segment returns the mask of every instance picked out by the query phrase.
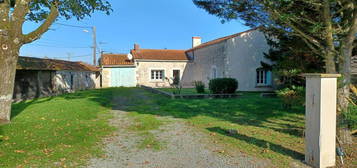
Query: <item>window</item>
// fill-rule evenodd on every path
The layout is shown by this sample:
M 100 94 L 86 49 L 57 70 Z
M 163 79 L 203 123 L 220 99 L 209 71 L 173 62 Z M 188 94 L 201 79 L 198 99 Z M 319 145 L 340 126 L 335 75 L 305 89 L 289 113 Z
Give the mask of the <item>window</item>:
M 213 67 L 212 70 L 212 79 L 218 78 L 217 77 L 217 71 L 216 67 Z
M 151 70 L 151 80 L 163 80 L 165 78 L 164 74 L 164 70 Z
M 256 73 L 257 77 L 256 75 L 256 80 L 257 86 L 270 86 L 271 84 L 271 71 L 270 71 L 263 69 L 257 69 Z

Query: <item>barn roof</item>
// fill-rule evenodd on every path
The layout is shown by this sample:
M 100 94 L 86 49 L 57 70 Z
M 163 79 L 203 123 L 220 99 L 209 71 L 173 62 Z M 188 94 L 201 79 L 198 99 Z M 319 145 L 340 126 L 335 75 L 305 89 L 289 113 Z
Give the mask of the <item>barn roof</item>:
M 83 71 L 91 71 L 95 72 L 100 71 L 97 67 L 81 62 L 75 62 L 60 60 L 49 59 L 45 59 L 30 57 L 22 57 L 20 56 L 18 60 L 17 66 L 17 70 L 47 70 L 58 71 L 62 70 Z
M 103 54 L 101 60 L 103 66 L 120 65 L 134 65 L 134 61 L 127 58 L 127 54 Z

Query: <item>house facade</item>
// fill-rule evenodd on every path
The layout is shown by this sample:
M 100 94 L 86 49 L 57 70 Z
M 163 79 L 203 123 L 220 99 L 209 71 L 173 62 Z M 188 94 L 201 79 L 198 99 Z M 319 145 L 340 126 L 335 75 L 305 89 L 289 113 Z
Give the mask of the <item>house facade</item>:
M 143 85 L 151 87 L 170 87 L 170 83 L 172 83 L 175 77 L 182 79 L 188 60 L 184 50 L 150 49 L 142 49 L 136 44 L 134 48 L 131 52 L 135 61 L 136 69 L 136 74 L 138 85 Z
M 100 80 L 100 70 L 93 66 L 80 62 L 74 62 L 59 60 L 45 59 L 26 57 L 19 57 L 16 74 L 14 92 L 13 99 L 17 101 L 50 96 L 73 92 L 80 90 L 85 90 L 90 89 L 99 88 Z
M 274 88 L 273 75 L 271 71 L 262 67 L 261 62 L 271 64 L 272 62 L 264 57 L 264 53 L 270 49 L 264 34 L 257 28 L 221 38 L 201 44 L 200 42 L 200 38 L 196 37 L 193 38 L 193 48 L 186 51 L 186 53 L 190 61 L 187 65 L 182 81 L 183 85 L 187 87 L 192 86 L 192 81 L 203 81 L 207 87 L 210 79 L 228 77 L 237 79 L 239 83 L 239 87 L 238 90 L 243 91 L 272 91 Z
M 269 47 L 265 35 L 258 28 L 224 37 L 201 44 L 201 37 L 192 37 L 192 48 L 187 50 L 149 49 L 142 49 L 136 44 L 131 51 L 132 60 L 128 60 L 128 54 L 105 54 L 102 56 L 103 66 L 103 72 L 102 83 L 104 87 L 127 86 L 122 84 L 116 85 L 112 81 L 120 81 L 120 79 L 133 82 L 128 86 L 143 85 L 151 87 L 170 87 L 170 83 L 172 83 L 174 78 L 179 78 L 183 87 L 190 88 L 194 87 L 194 81 L 203 81 L 207 88 L 210 79 L 228 77 L 237 79 L 239 83 L 239 91 L 270 91 L 274 90 L 273 75 L 271 71 L 262 67 L 261 62 L 271 64 L 271 61 L 265 58 L 264 53 L 269 51 Z M 116 73 L 113 71 L 119 71 L 122 73 Z

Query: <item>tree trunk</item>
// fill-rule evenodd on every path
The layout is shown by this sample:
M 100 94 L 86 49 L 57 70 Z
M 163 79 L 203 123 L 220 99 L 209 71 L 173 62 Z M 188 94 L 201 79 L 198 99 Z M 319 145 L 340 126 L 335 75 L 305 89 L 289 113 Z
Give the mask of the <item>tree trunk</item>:
M 345 43 L 342 43 L 340 53 L 341 59 L 342 57 L 339 67 L 340 74 L 341 72 L 343 76 L 343 80 L 341 81 L 341 85 L 338 90 L 338 121 L 341 127 L 340 127 L 338 132 L 341 139 L 341 143 L 346 144 L 352 144 L 352 138 L 350 133 L 346 127 L 344 126 L 345 120 L 344 115 L 343 117 L 342 113 L 348 110 L 349 103 L 348 99 L 350 96 L 350 90 L 349 86 L 351 82 L 351 59 L 353 46 L 351 45 L 345 45 Z
M 15 78 L 16 68 L 18 57 L 19 49 L 20 47 L 15 44 L 4 35 L 0 35 L 0 120 L 5 121 L 10 121 L 11 113 L 11 107 L 13 95 L 14 86 Z

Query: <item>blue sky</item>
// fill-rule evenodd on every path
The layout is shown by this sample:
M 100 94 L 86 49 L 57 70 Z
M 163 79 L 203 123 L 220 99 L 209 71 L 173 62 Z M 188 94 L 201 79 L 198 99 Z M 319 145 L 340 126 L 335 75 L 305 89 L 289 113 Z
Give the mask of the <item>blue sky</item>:
M 152 1 L 142 0 L 110 0 L 114 11 L 108 16 L 98 12 L 94 14 L 89 18 L 80 21 L 59 19 L 56 23 L 62 23 L 80 26 L 97 26 L 97 42 L 100 49 L 108 53 L 128 53 L 133 47 L 133 43 L 138 43 L 142 48 L 163 49 L 187 49 L 191 47 L 192 36 L 201 36 L 204 42 L 249 29 L 238 21 L 232 21 L 221 25 L 220 19 L 215 16 L 209 14 L 205 11 L 196 7 L 191 0 L 156 0 Z M 51 28 L 41 39 L 37 41 L 22 47 L 20 54 L 24 56 L 57 58 L 58 59 L 66 59 L 70 55 L 72 61 L 82 61 L 91 63 L 92 45 L 92 36 L 90 29 L 76 28 L 54 24 Z M 34 29 L 37 25 L 33 23 L 26 23 L 24 27 L 24 32 L 26 33 Z

